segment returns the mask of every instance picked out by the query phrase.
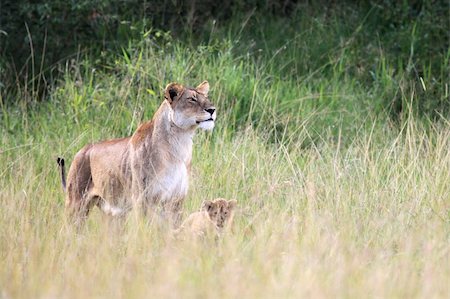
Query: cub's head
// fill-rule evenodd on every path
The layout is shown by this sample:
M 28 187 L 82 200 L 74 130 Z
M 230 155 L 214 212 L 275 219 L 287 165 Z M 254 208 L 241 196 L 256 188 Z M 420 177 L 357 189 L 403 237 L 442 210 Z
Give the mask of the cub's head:
M 205 130 L 212 130 L 214 126 L 216 117 L 216 110 L 214 106 L 208 98 L 209 82 L 205 81 L 195 88 L 191 88 L 185 87 L 177 83 L 170 83 L 165 90 L 165 98 L 171 105 L 173 112 L 173 116 L 172 120 L 175 124 L 177 126 L 183 129 L 194 129 L 199 127 Z
M 219 198 L 212 201 L 210 200 L 204 201 L 202 206 L 202 210 L 207 211 L 209 215 L 212 222 L 216 224 L 219 229 L 222 229 L 230 225 L 233 219 L 234 213 L 235 208 L 237 204 L 237 200 L 226 200 L 222 198 Z

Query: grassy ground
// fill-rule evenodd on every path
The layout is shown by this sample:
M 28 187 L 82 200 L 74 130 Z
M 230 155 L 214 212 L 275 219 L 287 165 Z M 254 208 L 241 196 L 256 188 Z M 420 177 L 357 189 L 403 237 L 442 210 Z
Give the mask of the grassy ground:
M 208 41 L 191 47 L 155 33 L 112 57 L 99 67 L 89 59 L 80 59 L 66 65 L 64 77 L 51 89 L 48 102 L 34 104 L 24 90 L 25 100 L 13 105 L 2 104 L 0 162 L 0 298 L 164 297 L 175 298 L 282 298 L 315 297 L 447 298 L 450 292 L 450 124 L 446 115 L 432 119 L 418 117 L 415 109 L 418 101 L 434 96 L 448 101 L 448 86 L 443 83 L 448 73 L 435 71 L 431 63 L 409 65 L 411 69 L 429 69 L 420 78 L 411 79 L 407 61 L 404 66 L 384 52 L 380 43 L 366 44 L 360 34 L 365 16 L 359 16 L 352 27 L 345 23 L 339 28 L 332 21 L 309 19 L 297 31 L 274 20 L 270 24 L 254 21 L 261 29 L 253 44 L 245 27 L 231 26 L 229 31 L 211 30 Z M 217 244 L 174 241 L 163 232 L 131 216 L 122 228 L 114 228 L 95 209 L 83 231 L 76 233 L 65 223 L 63 197 L 55 159 L 60 154 L 70 161 L 76 151 L 88 142 L 131 134 L 140 121 L 150 118 L 161 101 L 161 90 L 170 80 L 195 85 L 205 79 L 211 82 L 211 98 L 218 108 L 217 127 L 212 133 L 199 132 L 195 139 L 192 180 L 185 206 L 186 213 L 198 209 L 202 200 L 218 197 L 237 198 L 239 207 L 233 231 Z M 385 104 L 393 100 L 402 102 L 402 110 L 393 121 Z M 449 61 L 447 52 L 439 56 L 440 65 L 448 66 Z M 289 34 L 285 40 L 277 39 L 281 30 Z M 415 38 L 408 42 L 413 49 Z M 315 42 L 320 35 L 323 43 Z

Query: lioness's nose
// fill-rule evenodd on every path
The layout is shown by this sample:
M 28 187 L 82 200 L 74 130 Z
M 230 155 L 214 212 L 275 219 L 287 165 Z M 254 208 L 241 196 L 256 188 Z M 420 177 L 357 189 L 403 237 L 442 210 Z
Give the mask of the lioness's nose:
M 216 109 L 213 107 L 211 108 L 206 109 L 204 110 L 208 112 L 212 115 L 215 111 Z

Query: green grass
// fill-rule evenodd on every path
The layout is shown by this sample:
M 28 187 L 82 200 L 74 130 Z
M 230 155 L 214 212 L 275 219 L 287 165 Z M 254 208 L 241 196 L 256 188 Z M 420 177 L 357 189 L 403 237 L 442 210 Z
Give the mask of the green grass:
M 389 42 L 366 44 L 370 17 L 349 14 L 349 23 L 333 19 L 305 18 L 296 27 L 277 20 L 251 19 L 244 27 L 234 23 L 211 31 L 200 45 L 189 46 L 168 36 L 158 44 L 151 35 L 115 55 L 109 54 L 101 64 L 84 57 L 67 65 L 60 80 L 50 89 L 48 100 L 41 103 L 31 100 L 25 91 L 13 106 L 1 100 L 0 190 L 0 298 L 77 297 L 272 298 L 324 297 L 373 298 L 446 298 L 449 293 L 450 266 L 450 124 L 445 109 L 433 117 L 425 117 L 418 112 L 425 99 L 436 96 L 444 102 L 448 100 L 448 52 L 440 52 L 432 61 L 410 60 L 410 67 L 425 70 L 422 75 L 423 85 L 408 69 L 408 61 L 391 53 Z M 113 228 L 98 210 L 94 210 L 85 228 L 77 234 L 65 221 L 63 196 L 55 158 L 62 155 L 70 162 L 74 154 L 88 142 L 130 135 L 140 122 L 150 118 L 161 102 L 163 88 L 168 82 L 177 81 L 194 86 L 207 78 L 211 85 L 211 98 L 218 108 L 218 120 L 213 133 L 199 132 L 194 141 L 193 168 L 189 194 L 184 206 L 185 214 L 198 209 L 202 200 L 218 197 L 236 198 L 239 206 L 233 231 L 217 244 L 175 241 L 167 233 L 131 216 L 121 228 Z M 393 100 L 403 103 L 395 119 L 391 117 Z M 415 41 L 402 36 L 411 47 Z M 442 69 L 434 68 L 437 60 Z

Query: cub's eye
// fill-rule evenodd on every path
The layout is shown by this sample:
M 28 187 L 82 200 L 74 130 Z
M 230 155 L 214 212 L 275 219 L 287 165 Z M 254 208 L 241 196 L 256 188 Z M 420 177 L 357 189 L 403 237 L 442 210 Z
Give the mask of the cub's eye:
M 188 98 L 189 101 L 194 103 L 198 101 L 196 100 L 198 99 L 191 97 Z

